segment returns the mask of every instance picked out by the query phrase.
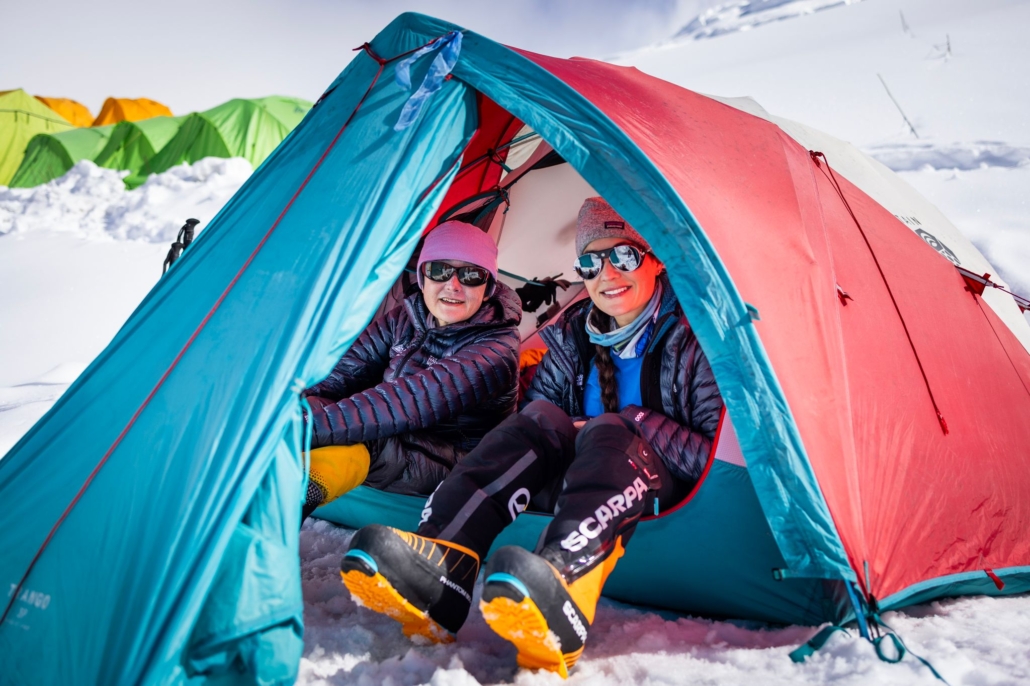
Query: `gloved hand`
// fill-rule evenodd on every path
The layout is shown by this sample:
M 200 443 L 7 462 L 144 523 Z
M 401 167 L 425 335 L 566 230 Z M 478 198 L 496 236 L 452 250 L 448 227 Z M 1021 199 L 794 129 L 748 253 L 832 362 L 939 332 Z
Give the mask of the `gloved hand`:
M 543 304 L 557 303 L 557 289 L 566 290 L 572 283 L 560 278 L 561 274 L 551 277 L 545 277 L 539 280 L 535 277 L 531 280 L 537 283 L 528 283 L 515 290 L 522 302 L 522 309 L 526 312 L 534 312 Z

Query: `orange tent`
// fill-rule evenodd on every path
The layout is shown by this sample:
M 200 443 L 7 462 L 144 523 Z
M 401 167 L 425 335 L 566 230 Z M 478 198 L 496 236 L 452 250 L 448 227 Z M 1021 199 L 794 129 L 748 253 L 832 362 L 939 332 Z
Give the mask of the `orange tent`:
M 36 95 L 34 97 L 76 127 L 90 127 L 93 121 L 93 115 L 86 106 L 72 99 L 48 97 Z
M 166 106 L 158 102 L 144 98 L 135 99 L 109 98 L 104 103 L 102 109 L 92 125 L 99 126 L 117 123 L 123 121 L 138 121 L 158 116 L 173 116 L 171 110 Z

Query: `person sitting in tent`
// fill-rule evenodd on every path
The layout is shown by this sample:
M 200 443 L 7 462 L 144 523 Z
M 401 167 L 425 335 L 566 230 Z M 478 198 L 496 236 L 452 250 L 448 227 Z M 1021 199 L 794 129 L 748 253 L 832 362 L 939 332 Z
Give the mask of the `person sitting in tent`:
M 377 318 L 363 332 L 326 379 L 306 391 L 312 435 L 310 476 L 303 516 L 361 484 L 404 494 L 429 494 L 488 431 L 517 409 L 520 302 L 515 292 L 497 280 L 497 246 L 489 236 L 471 224 L 450 220 L 433 229 L 427 236 L 417 263 L 417 281 L 422 291 L 407 296 L 400 305 Z
M 584 281 L 589 298 L 572 306 L 542 334 L 549 348 L 534 376 L 523 411 L 500 424 L 453 470 L 428 500 L 416 535 L 373 524 L 356 532 L 341 565 L 345 585 L 363 605 L 401 620 L 406 635 L 448 641 L 466 619 L 480 563 L 499 533 L 530 504 L 556 512 L 533 554 L 516 546 L 501 547 L 487 563 L 480 609 L 491 628 L 517 646 L 519 665 L 567 673 L 583 649 L 603 585 L 624 551 L 640 517 L 679 503 L 696 485 L 709 458 L 723 403 L 708 361 L 684 317 L 661 265 L 638 233 L 601 198 L 588 198 L 578 214 L 575 269 Z

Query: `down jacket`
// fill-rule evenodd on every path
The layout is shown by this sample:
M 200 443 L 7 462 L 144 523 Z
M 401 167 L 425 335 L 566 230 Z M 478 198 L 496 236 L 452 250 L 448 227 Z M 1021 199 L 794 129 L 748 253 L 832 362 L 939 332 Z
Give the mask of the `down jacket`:
M 684 317 L 669 283 L 665 280 L 662 300 L 651 339 L 644 354 L 640 383 L 644 407 L 629 405 L 619 413 L 636 422 L 643 436 L 673 474 L 691 484 L 696 483 L 706 465 L 723 406 L 723 402 L 708 361 Z M 595 351 L 586 333 L 585 322 L 593 305 L 589 299 L 568 308 L 556 322 L 540 333 L 548 349 L 534 376 L 525 400 L 545 399 L 557 405 L 572 417 L 582 417 L 585 385 Z
M 324 381 L 305 391 L 311 408 L 312 447 L 365 443 L 372 459 L 366 485 L 398 493 L 430 494 L 451 469 L 488 431 L 517 409 L 520 300 L 511 289 L 498 282 L 493 293 L 469 321 L 438 327 L 419 292 L 406 297 L 396 308 L 373 320 Z

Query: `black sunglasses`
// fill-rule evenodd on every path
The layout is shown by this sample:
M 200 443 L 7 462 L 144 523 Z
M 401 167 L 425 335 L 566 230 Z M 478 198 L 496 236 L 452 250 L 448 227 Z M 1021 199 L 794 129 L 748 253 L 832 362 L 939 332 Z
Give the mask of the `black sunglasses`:
M 602 270 L 604 259 L 608 259 L 611 265 L 622 272 L 633 272 L 643 264 L 643 258 L 649 251 L 640 249 L 630 244 L 621 244 L 606 250 L 587 252 L 579 256 L 574 263 L 574 270 L 583 280 L 590 280 L 596 278 Z
M 474 287 L 486 284 L 490 276 L 490 272 L 483 268 L 475 266 L 466 266 L 456 267 L 443 261 L 430 261 L 423 264 L 423 273 L 426 278 L 436 282 L 447 282 L 457 273 L 458 281 L 463 285 Z

